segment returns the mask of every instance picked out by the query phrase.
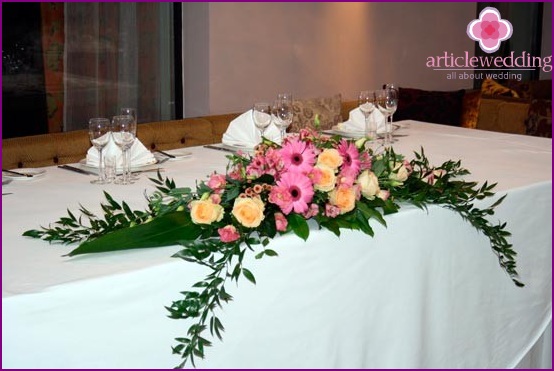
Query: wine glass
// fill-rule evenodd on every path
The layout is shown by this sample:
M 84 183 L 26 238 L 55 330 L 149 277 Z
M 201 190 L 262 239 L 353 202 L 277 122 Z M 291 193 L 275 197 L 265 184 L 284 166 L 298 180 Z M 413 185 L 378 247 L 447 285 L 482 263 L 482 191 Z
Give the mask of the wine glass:
M 99 171 L 97 179 L 91 181 L 92 184 L 103 184 L 107 183 L 105 178 L 103 158 L 103 149 L 109 141 L 110 135 L 110 121 L 106 118 L 91 118 L 89 121 L 89 137 L 92 144 L 99 152 Z
M 136 109 L 134 108 L 128 107 L 124 107 L 120 109 L 120 115 L 129 115 L 133 117 L 135 124 L 139 123 L 137 121 Z M 130 172 L 129 176 L 132 181 L 138 180 L 140 177 L 136 174 L 132 174 L 134 173 Z
M 293 116 L 292 95 L 288 93 L 280 93 L 274 105 L 273 110 L 274 121 L 276 125 L 280 130 L 281 143 L 283 142 L 286 135 L 286 131 L 292 122 Z
M 271 107 L 269 103 L 262 102 L 260 103 L 254 103 L 252 111 L 252 116 L 255 126 L 259 129 L 262 142 L 264 135 L 266 128 L 270 125 L 271 121 Z
M 136 108 L 124 107 L 120 109 L 120 115 L 128 115 L 132 116 L 135 121 L 135 125 L 137 122 Z
M 360 92 L 358 100 L 360 110 L 363 114 L 365 119 L 365 129 L 364 131 L 366 136 L 372 142 L 374 141 L 377 135 L 377 124 L 373 118 L 372 114 L 375 108 L 375 92 L 370 90 L 366 90 Z
M 399 99 L 399 87 L 394 83 L 389 83 L 385 85 L 384 89 L 391 89 L 396 91 L 397 98 L 397 102 Z M 394 112 L 393 112 L 390 117 L 391 117 L 391 124 L 393 121 L 393 116 Z M 398 106 L 398 102 L 397 103 Z
M 131 164 L 129 150 L 134 142 L 136 135 L 136 123 L 134 118 L 129 115 L 119 115 L 112 118 L 112 135 L 116 144 L 120 147 L 123 153 L 123 172 L 122 177 L 118 177 L 114 182 L 116 184 L 120 184 L 124 185 L 134 183 L 130 177 L 130 172 Z
M 376 90 L 377 107 L 385 117 L 385 133 L 384 144 L 389 146 L 392 142 L 392 116 L 397 109 L 398 101 L 398 91 L 394 89 L 389 89 Z

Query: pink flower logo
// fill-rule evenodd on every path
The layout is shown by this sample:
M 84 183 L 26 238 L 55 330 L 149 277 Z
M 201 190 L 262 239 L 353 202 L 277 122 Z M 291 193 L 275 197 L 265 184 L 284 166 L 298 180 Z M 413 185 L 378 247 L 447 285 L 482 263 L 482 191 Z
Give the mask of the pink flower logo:
M 486 7 L 480 12 L 479 19 L 475 19 L 470 22 L 467 27 L 467 34 L 471 39 L 479 42 L 479 45 L 482 50 L 487 53 L 492 53 L 496 51 L 500 48 L 500 42 L 508 39 L 512 36 L 513 28 L 510 22 L 501 18 L 500 12 L 496 8 L 490 7 Z

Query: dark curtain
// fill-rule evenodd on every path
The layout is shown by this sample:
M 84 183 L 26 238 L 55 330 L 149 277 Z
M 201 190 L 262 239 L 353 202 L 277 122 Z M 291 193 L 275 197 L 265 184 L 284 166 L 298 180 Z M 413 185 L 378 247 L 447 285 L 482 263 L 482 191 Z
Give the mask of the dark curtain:
M 11 3 L 7 2 L 2 4 L 2 138 L 48 133 L 48 126 L 43 53 L 41 34 L 41 3 Z
M 43 55 L 46 99 L 49 132 L 59 132 L 63 131 L 64 80 L 64 3 L 50 3 L 46 2 L 41 4 L 41 25 Z

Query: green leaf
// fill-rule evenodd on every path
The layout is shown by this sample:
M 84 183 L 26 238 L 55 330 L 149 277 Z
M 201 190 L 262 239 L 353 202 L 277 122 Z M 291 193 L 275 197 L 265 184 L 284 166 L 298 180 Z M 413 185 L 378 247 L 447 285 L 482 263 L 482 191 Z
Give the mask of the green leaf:
M 265 250 L 264 250 L 266 255 L 269 256 L 278 256 L 277 252 L 271 249 L 267 249 Z
M 44 233 L 38 230 L 26 230 L 22 235 L 24 236 L 36 238 L 40 238 L 43 234 Z
M 254 275 L 248 269 L 244 268 L 242 270 L 243 275 L 251 282 L 255 284 L 256 284 L 256 281 Z
M 288 222 L 292 229 L 295 234 L 301 238 L 306 241 L 309 236 L 309 227 L 306 220 L 301 215 L 294 213 L 290 213 L 287 217 Z
M 375 209 L 370 207 L 362 202 L 356 202 L 357 210 L 358 210 L 363 213 L 364 216 L 368 219 L 374 218 L 375 219 L 384 226 L 387 227 L 386 222 L 385 220 L 379 211 Z
M 115 251 L 139 248 L 168 246 L 177 244 L 178 241 L 185 240 L 195 240 L 201 233 L 201 228 L 193 223 L 187 212 L 174 212 L 156 218 L 148 223 L 142 224 L 129 228 L 117 230 L 92 240 L 81 243 L 79 247 L 70 252 L 67 256 L 73 256 L 82 254 Z

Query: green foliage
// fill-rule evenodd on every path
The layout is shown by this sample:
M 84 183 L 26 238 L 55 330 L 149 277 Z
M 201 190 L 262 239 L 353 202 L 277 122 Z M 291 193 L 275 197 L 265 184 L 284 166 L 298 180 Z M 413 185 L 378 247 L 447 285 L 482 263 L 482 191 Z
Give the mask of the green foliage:
M 38 230 L 29 230 L 23 233 L 24 236 L 43 239 L 50 242 L 56 242 L 66 244 L 76 243 L 95 239 L 103 235 L 146 222 L 152 216 L 152 212 L 135 211 L 131 211 L 129 207 L 125 202 L 119 203 L 114 200 L 108 193 L 104 192 L 107 203 L 101 205 L 104 215 L 103 219 L 100 219 L 83 206 L 80 206 L 79 211 L 81 214 L 78 218 L 69 210 L 67 210 L 68 216 L 61 218 L 49 227 L 43 227 Z
M 251 159 L 242 156 L 235 155 L 227 157 L 239 178 L 227 176 L 224 190 L 218 193 L 201 181 L 194 191 L 189 188 L 177 188 L 173 180 L 158 175 L 152 179 L 157 191 L 146 197 L 148 204 L 146 211 L 132 211 L 125 202 L 118 203 L 105 192 L 106 203 L 102 204 L 102 219 L 96 216 L 81 205 L 79 218 L 68 209 L 68 216 L 63 217 L 47 228 L 25 231 L 25 236 L 66 244 L 81 243 L 70 255 L 180 244 L 184 247 L 172 256 L 188 262 L 201 265 L 209 269 L 209 273 L 189 290 L 181 293 L 182 297 L 166 308 L 170 318 L 187 320 L 191 323 L 185 336 L 177 338 L 172 352 L 181 356 L 182 361 L 177 367 L 182 368 L 189 362 L 195 367 L 195 360 L 205 356 L 205 349 L 212 345 L 206 336 L 221 338 L 225 328 L 217 315 L 218 309 L 233 299 L 224 286 L 229 282 L 237 282 L 242 277 L 255 284 L 256 279 L 253 273 L 243 265 L 245 254 L 253 252 L 256 259 L 279 256 L 277 252 L 267 246 L 277 234 L 293 233 L 306 242 L 311 231 L 305 215 L 290 212 L 286 217 L 288 225 L 285 231 L 277 231 L 275 213 L 281 210 L 269 201 L 269 191 L 276 182 L 272 175 L 264 174 L 254 179 L 246 178 L 245 170 Z M 461 179 L 470 172 L 462 167 L 460 161 L 448 161 L 437 167 L 431 167 L 422 149 L 410 163 L 391 149 L 372 157 L 372 171 L 378 179 L 379 187 L 388 191 L 388 197 L 362 197 L 357 201 L 354 210 L 333 216 L 320 212 L 312 217 L 317 224 L 340 237 L 341 229 L 358 230 L 370 236 L 374 236 L 373 221 L 387 227 L 385 215 L 397 212 L 401 203 L 409 203 L 423 209 L 433 204 L 453 210 L 488 238 L 501 266 L 517 286 L 524 286 L 518 279 L 515 260 L 516 253 L 507 239 L 510 235 L 504 223 L 493 224 L 489 219 L 505 196 L 499 198 L 488 207 L 478 207 L 482 200 L 493 197 L 495 184 L 468 182 Z M 230 211 L 236 198 L 254 192 L 264 203 L 264 218 L 256 229 L 240 225 Z M 226 211 L 221 219 L 210 224 L 194 224 L 188 208 L 191 201 L 207 198 L 211 195 L 221 197 L 220 204 Z M 232 242 L 222 242 L 217 230 L 227 226 L 235 227 L 239 238 Z M 340 138 L 333 137 L 329 140 L 313 139 L 319 148 L 335 148 Z M 326 205 L 328 193 L 316 191 L 312 202 L 322 207 Z M 264 140 L 264 146 L 274 146 L 272 142 Z
M 482 208 L 476 206 L 477 202 L 494 196 L 493 188 L 497 185 L 486 182 L 479 187 L 476 182 L 467 182 L 459 179 L 459 177 L 470 174 L 468 170 L 461 167 L 461 161 L 447 161 L 439 167 L 432 170 L 422 148 L 420 153 L 415 152 L 415 159 L 411 161 L 413 172 L 402 188 L 396 189 L 391 194 L 399 201 L 406 201 L 423 208 L 430 204 L 435 204 L 455 211 L 479 231 L 488 237 L 493 251 L 498 257 L 500 265 L 510 277 L 516 286 L 521 287 L 525 285 L 518 278 L 515 259 L 517 254 L 513 249 L 513 245 L 506 239 L 511 235 L 506 229 L 506 223 L 493 224 L 489 219 L 494 213 L 494 209 L 503 202 L 506 195 L 499 198 L 488 207 Z M 430 175 L 433 171 L 441 175 L 435 176 L 436 183 L 430 184 L 422 180 Z

